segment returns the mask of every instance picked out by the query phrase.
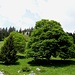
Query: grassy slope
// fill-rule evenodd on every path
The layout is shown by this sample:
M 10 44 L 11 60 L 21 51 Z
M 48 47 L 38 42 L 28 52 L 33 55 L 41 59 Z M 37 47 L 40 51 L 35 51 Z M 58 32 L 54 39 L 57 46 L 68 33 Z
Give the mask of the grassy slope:
M 27 58 L 29 59 L 24 58 L 20 58 L 17 62 L 17 64 L 13 65 L 5 65 L 1 63 L 0 64 L 0 70 L 3 70 L 10 75 L 25 75 L 23 74 L 27 75 L 31 72 L 24 72 L 18 73 L 18 70 L 23 69 L 21 68 L 25 66 L 26 65 L 30 65 L 28 66 L 32 69 L 30 70 L 33 71 L 36 73 L 38 74 L 36 75 L 75 75 L 75 59 L 74 59 L 71 61 L 68 60 L 66 61 L 59 60 L 58 58 L 56 59 L 51 60 L 51 62 L 47 63 L 43 61 L 39 62 L 41 61 L 37 61 L 34 63 L 29 61 L 32 61 L 32 58 Z M 36 68 L 38 67 L 44 70 L 44 72 L 40 72 L 36 71 Z M 0 46 L 2 46 L 3 42 L 0 42 Z M 28 63 L 29 62 L 31 63 Z M 38 64 L 40 65 L 37 65 Z

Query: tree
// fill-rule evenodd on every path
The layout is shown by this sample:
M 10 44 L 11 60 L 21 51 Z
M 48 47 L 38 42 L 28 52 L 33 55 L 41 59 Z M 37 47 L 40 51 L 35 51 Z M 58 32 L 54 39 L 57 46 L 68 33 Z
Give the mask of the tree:
M 20 27 L 19 33 L 22 33 L 22 31 Z
M 10 27 L 8 31 L 8 35 L 10 35 L 11 32 L 16 31 L 15 27 Z
M 7 38 L 7 32 L 5 28 L 3 28 L 2 31 L 2 38 L 3 40 L 6 36 Z
M 2 29 L 0 27 L 0 41 L 2 41 Z
M 75 31 L 72 36 L 74 41 L 74 45 L 75 43 Z
M 41 21 L 37 21 L 34 29 L 31 34 L 30 41 L 29 39 L 28 46 L 29 50 L 27 52 L 30 57 L 34 57 L 36 59 L 41 58 L 45 58 L 49 60 L 51 56 L 56 57 L 58 56 L 65 59 L 71 57 L 72 53 L 74 53 L 75 52 L 74 49 L 72 37 L 71 37 L 66 33 L 64 32 L 60 24 L 60 23 L 57 22 L 53 20 L 49 21 L 49 20 L 42 19 Z
M 20 33 L 16 32 L 12 32 L 9 34 L 13 36 L 15 49 L 17 52 L 24 53 L 26 45 L 26 39 L 24 35 Z
M 5 33 L 6 31 L 5 37 L 9 36 L 7 27 L 6 26 Z
M 17 51 L 15 49 L 13 36 L 12 35 L 8 35 L 10 36 L 6 38 L 4 44 L 1 49 L 1 53 L 2 61 L 6 64 L 11 64 L 15 63 L 18 59 L 17 55 Z

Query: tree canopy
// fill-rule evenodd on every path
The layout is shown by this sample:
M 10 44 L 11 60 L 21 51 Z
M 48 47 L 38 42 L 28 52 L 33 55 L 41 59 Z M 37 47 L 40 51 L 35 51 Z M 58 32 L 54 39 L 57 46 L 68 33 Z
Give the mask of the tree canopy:
M 49 20 L 51 21 L 43 19 L 41 20 L 36 22 L 35 28 L 34 29 L 31 34 L 30 41 L 29 39 L 28 46 L 29 50 L 27 51 L 30 57 L 34 57 L 36 59 L 41 58 L 45 58 L 49 60 L 51 56 L 55 57 L 59 56 L 61 58 L 65 58 L 63 59 L 70 58 L 71 58 L 73 54 L 75 54 L 74 48 L 73 41 L 72 37 L 70 36 L 65 32 L 64 31 L 61 26 L 61 24 L 53 20 Z
M 9 34 L 13 36 L 13 37 L 15 48 L 17 52 L 24 53 L 26 45 L 26 38 L 23 34 L 16 32 L 12 32 Z

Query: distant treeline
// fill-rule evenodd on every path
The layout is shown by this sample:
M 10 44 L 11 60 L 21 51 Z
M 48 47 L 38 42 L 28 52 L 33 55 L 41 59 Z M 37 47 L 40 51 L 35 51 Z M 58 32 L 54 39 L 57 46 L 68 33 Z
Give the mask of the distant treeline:
M 5 39 L 8 35 L 9 37 L 9 34 L 13 31 L 21 33 L 25 35 L 26 35 L 30 36 L 33 29 L 33 27 L 29 28 L 26 29 L 26 27 L 23 31 L 21 28 L 18 30 L 17 31 L 15 27 L 6 28 L 8 27 L 5 28 L 0 28 L 0 41 L 4 40 L 4 37 Z
M 7 28 L 8 27 L 4 28 L 0 28 L 0 41 L 4 40 L 4 37 L 5 39 L 8 35 L 9 37 L 9 34 L 13 31 L 21 33 L 25 35 L 26 35 L 30 36 L 32 31 L 34 28 L 33 27 L 29 28 L 26 29 L 26 27 L 23 31 L 21 28 L 18 30 L 17 31 L 15 27 L 11 27 Z M 71 33 L 67 32 L 67 34 L 73 37 L 73 40 L 75 44 L 75 33 Z

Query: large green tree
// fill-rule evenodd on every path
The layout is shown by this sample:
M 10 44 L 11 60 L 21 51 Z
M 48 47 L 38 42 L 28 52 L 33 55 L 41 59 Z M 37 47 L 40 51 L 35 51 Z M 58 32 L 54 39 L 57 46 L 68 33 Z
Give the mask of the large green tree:
M 35 28 L 34 29 L 31 34 L 30 41 L 29 39 L 28 46 L 29 50 L 27 52 L 30 57 L 34 57 L 36 59 L 41 58 L 45 58 L 49 60 L 51 56 L 56 57 L 58 56 L 65 59 L 68 58 L 70 58 L 72 54 L 73 55 L 75 53 L 74 48 L 72 37 L 71 37 L 66 33 L 65 33 L 60 24 L 60 23 L 57 22 L 53 20 L 48 21 L 50 20 L 41 19 L 43 20 L 41 20 L 36 22 Z

